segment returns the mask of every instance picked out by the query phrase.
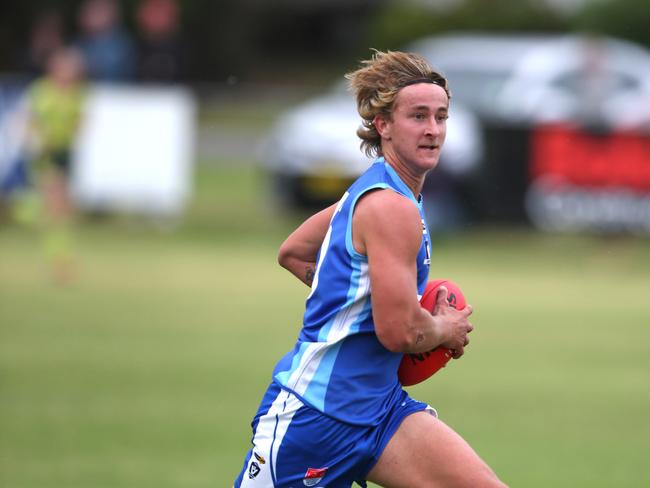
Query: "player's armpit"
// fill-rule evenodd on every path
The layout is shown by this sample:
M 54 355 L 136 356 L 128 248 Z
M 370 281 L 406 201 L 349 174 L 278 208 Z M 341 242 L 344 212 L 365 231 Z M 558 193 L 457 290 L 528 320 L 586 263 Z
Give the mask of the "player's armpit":
M 428 348 L 434 339 L 435 325 L 431 316 L 420 308 L 417 296 L 417 279 L 416 260 L 422 241 L 421 219 L 417 208 L 411 200 L 391 190 L 380 190 L 368 194 L 359 200 L 354 211 L 352 236 L 355 249 L 368 257 L 375 330 L 379 340 L 387 349 L 397 352 L 412 351 L 420 346 Z

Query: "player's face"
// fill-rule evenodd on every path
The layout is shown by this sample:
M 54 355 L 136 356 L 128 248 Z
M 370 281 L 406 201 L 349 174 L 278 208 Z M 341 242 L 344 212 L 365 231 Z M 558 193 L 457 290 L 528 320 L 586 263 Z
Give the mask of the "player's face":
M 383 128 L 380 132 L 382 136 L 382 151 L 388 160 L 398 164 L 404 164 L 412 171 L 417 173 L 429 171 L 434 168 L 438 163 L 442 146 L 445 140 L 449 101 L 447 95 L 442 87 L 431 83 L 419 83 L 405 87 L 398 93 L 391 118 L 385 120 Z

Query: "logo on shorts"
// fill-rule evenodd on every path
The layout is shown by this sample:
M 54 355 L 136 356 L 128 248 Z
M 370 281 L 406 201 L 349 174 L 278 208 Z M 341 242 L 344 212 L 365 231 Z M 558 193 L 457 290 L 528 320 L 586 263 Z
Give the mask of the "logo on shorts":
M 318 469 L 314 468 L 308 468 L 303 479 L 303 484 L 308 487 L 312 487 L 318 484 L 326 474 L 328 468 L 322 468 Z
M 253 461 L 250 465 L 248 472 L 248 475 L 249 479 L 253 479 L 258 476 L 261 470 L 257 462 Z
M 258 476 L 261 470 L 260 464 L 264 465 L 266 462 L 265 458 L 253 451 L 253 454 L 257 461 L 252 461 L 249 467 L 248 473 L 249 479 L 253 479 Z

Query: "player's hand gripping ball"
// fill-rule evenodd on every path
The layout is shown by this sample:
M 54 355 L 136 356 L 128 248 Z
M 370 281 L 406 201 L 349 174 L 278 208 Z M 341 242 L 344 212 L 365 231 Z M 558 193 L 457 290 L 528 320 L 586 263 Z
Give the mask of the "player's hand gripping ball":
M 444 367 L 452 357 L 451 351 L 444 347 L 440 346 L 428 352 L 414 354 L 410 353 L 404 354 L 398 370 L 398 379 L 403 386 L 409 386 L 417 384 L 425 380 Z M 447 299 L 450 306 L 458 310 L 462 310 L 466 305 L 466 300 L 458 285 L 451 281 L 442 279 L 428 282 L 426 286 L 420 302 L 421 306 L 433 314 L 436 303 L 437 292 L 442 284 L 447 289 L 448 293 Z

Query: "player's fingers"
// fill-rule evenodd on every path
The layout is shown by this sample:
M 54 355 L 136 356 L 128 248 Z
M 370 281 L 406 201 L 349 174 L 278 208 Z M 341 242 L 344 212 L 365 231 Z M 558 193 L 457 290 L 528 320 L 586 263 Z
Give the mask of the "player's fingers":
M 452 352 L 452 358 L 455 359 L 459 359 L 464 353 L 464 348 L 462 347 L 458 347 L 460 348 L 453 349 Z
M 437 311 L 439 306 L 447 306 L 449 305 L 447 301 L 448 293 L 448 291 L 446 287 L 442 286 L 440 286 L 437 292 L 436 299 L 436 303 L 433 311 Z
M 473 307 L 471 304 L 467 304 L 463 311 L 466 315 L 466 316 L 470 316 L 473 312 Z
M 446 287 L 444 286 L 440 286 L 437 292 L 436 298 L 436 302 L 438 302 L 447 301 L 448 291 Z

